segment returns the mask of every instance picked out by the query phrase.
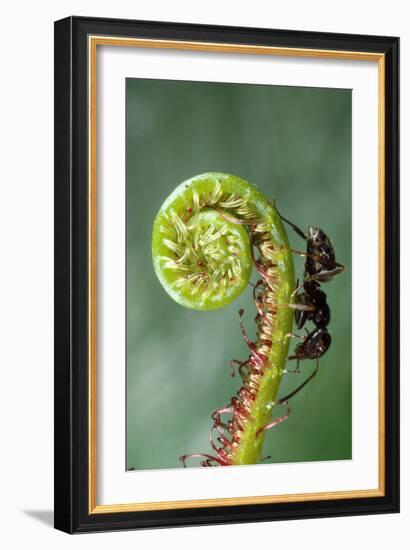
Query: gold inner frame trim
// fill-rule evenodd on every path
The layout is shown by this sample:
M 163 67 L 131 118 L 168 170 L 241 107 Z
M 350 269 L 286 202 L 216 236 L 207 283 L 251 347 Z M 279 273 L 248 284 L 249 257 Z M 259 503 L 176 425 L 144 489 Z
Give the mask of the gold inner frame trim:
M 214 507 L 275 503 L 316 501 L 325 500 L 380 497 L 385 495 L 385 281 L 385 82 L 385 54 L 370 52 L 359 52 L 277 47 L 219 43 L 130 38 L 90 35 L 88 39 L 88 124 L 89 131 L 88 184 L 89 214 L 88 239 L 89 249 L 88 255 L 89 291 L 88 338 L 89 342 L 88 367 L 89 395 L 88 450 L 89 463 L 88 472 L 88 508 L 90 514 L 112 513 Z M 343 60 L 378 61 L 378 169 L 379 260 L 378 264 L 379 286 L 379 310 L 378 331 L 379 335 L 378 396 L 378 489 L 338 491 L 296 494 L 189 500 L 97 505 L 97 350 L 96 338 L 97 308 L 96 299 L 97 277 L 97 233 L 96 229 L 97 217 L 97 139 L 96 116 L 97 84 L 97 46 L 116 46 L 161 49 L 170 49 L 226 53 L 253 54 L 293 57 L 325 58 Z

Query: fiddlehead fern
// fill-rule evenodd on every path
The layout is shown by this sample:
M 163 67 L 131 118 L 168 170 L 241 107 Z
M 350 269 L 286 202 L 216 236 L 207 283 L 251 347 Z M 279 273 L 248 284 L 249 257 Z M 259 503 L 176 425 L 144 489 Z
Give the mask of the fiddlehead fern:
M 257 334 L 255 342 L 251 342 L 241 326 L 244 338 L 250 350 L 249 359 L 238 363 L 243 385 L 228 405 L 217 410 L 212 414 L 211 445 L 216 454 L 189 455 L 201 457 L 203 466 L 253 464 L 260 461 L 265 429 L 287 418 L 286 414 L 269 425 L 272 409 L 288 353 L 293 314 L 292 308 L 278 306 L 291 303 L 295 285 L 293 260 L 286 233 L 277 210 L 256 187 L 235 176 L 218 173 L 207 173 L 193 178 L 179 185 L 163 204 L 154 222 L 152 245 L 154 269 L 164 289 L 177 302 L 185 307 L 201 310 L 217 309 L 230 303 L 248 286 L 254 266 L 260 278 L 254 286 L 254 301 L 257 312 L 256 318 Z M 184 463 L 187 456 L 180 458 Z

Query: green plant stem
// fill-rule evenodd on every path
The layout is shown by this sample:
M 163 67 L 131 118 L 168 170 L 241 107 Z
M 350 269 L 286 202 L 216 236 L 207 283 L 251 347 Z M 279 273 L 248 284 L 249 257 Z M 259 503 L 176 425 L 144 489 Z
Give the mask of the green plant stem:
M 290 341 L 289 334 L 292 330 L 294 310 L 287 307 L 278 307 L 276 311 L 277 323 L 272 333 L 272 343 L 269 358 L 260 381 L 260 387 L 255 401 L 252 408 L 252 413 L 247 423 L 239 446 L 234 455 L 233 462 L 238 465 L 259 463 L 266 432 L 264 431 L 257 435 L 259 431 L 270 422 L 272 414 L 272 404 L 276 399 L 289 351 Z M 279 273 L 276 298 L 278 304 L 287 304 L 292 303 L 292 293 L 295 287 L 294 268 L 293 258 L 289 248 L 288 237 L 276 209 L 273 215 L 274 227 L 272 231 L 272 240 L 276 248 L 280 249 L 277 265 Z M 280 415 L 284 412 L 279 407 Z

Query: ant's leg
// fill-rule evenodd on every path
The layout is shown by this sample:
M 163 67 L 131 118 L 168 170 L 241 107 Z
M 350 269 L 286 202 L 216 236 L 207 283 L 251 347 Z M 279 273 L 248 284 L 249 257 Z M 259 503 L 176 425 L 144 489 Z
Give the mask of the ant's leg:
M 302 311 L 306 311 L 310 312 L 315 311 L 316 308 L 312 306 L 308 306 L 303 304 L 280 304 L 274 303 L 276 304 L 271 304 L 275 307 L 287 307 L 291 309 Z
M 271 422 L 259 429 L 256 434 L 256 437 L 260 435 L 261 433 L 274 427 L 286 420 L 289 417 L 291 410 L 287 402 L 279 403 L 285 406 L 286 406 L 286 410 L 285 414 L 277 418 Z
M 272 304 L 276 307 L 287 307 L 292 309 L 301 311 L 312 312 L 316 310 L 317 309 L 313 306 L 299 303 L 291 303 L 287 304 Z M 304 280 L 303 282 L 299 284 L 299 278 L 296 283 L 296 287 L 293 292 L 292 290 L 291 299 L 295 298 L 293 297 L 298 294 L 298 292 L 304 288 Z
M 229 361 L 229 365 L 231 370 L 231 377 L 234 378 L 235 376 L 235 364 L 238 368 L 238 371 L 243 380 L 246 375 L 243 371 L 243 368 L 247 367 L 249 370 L 248 364 L 248 360 L 242 361 L 241 361 L 237 359 L 233 359 Z
M 288 248 L 291 252 L 300 256 L 309 258 L 319 263 L 324 266 L 329 266 L 329 268 L 333 268 L 335 266 L 340 266 L 334 269 L 330 269 L 327 273 L 331 273 L 335 271 L 334 275 L 344 271 L 345 267 L 340 264 L 335 263 L 337 262 L 327 260 L 319 255 L 318 254 L 310 253 L 303 251 L 297 250 L 292 248 Z M 314 276 L 311 276 L 311 280 L 315 278 Z M 306 277 L 305 280 L 309 280 L 309 277 Z
M 333 263 L 334 268 L 326 271 L 322 274 L 311 275 L 306 277 L 304 281 L 308 281 L 312 280 L 320 283 L 327 282 L 335 276 L 345 271 L 346 267 L 342 265 L 337 263 Z M 326 262 L 321 261 L 322 265 L 326 265 Z
M 299 283 L 299 279 L 298 278 L 294 291 L 292 291 L 291 298 L 293 298 L 298 292 L 304 288 L 304 283 L 305 281 L 303 279 L 302 283 Z
M 322 276 L 312 275 L 305 277 L 305 281 L 310 280 L 314 280 L 318 282 L 325 282 L 329 279 L 340 273 L 344 272 L 346 268 L 345 266 L 334 261 L 329 260 L 324 258 L 317 254 L 308 253 L 291 248 L 289 248 L 290 251 L 300 256 L 307 257 L 319 263 L 323 266 L 328 267 L 327 271 Z
M 300 372 L 300 359 L 293 356 L 289 357 L 288 356 L 288 360 L 292 360 L 296 359 L 297 360 L 297 364 L 296 369 L 292 370 L 289 370 L 285 369 L 281 371 L 283 375 L 284 374 L 299 374 Z
M 285 335 L 285 337 L 292 338 L 298 338 L 304 340 L 306 339 L 306 336 L 301 335 L 292 333 L 289 333 Z
M 276 307 L 288 307 L 292 309 L 303 311 L 315 311 L 315 308 L 311 306 L 308 306 L 304 304 L 296 303 L 297 304 L 290 303 L 292 304 L 275 304 Z M 303 282 L 299 284 L 299 278 L 296 283 L 296 286 L 294 290 L 291 295 L 291 299 L 293 299 L 295 295 L 297 295 L 299 291 L 303 289 L 304 287 L 304 281 L 301 281 Z
M 307 238 L 304 232 L 295 224 L 290 221 L 284 217 L 279 213 L 281 219 L 291 226 L 298 235 L 305 240 L 307 240 Z
M 312 255 L 306 252 L 297 250 L 292 248 L 289 248 L 289 250 L 295 254 L 306 257 L 313 257 Z
M 285 404 L 294 396 L 308 384 L 316 375 L 318 371 L 319 367 L 319 362 L 320 361 L 316 360 L 316 366 L 314 370 L 310 376 L 297 388 L 294 390 L 289 394 L 275 402 L 274 404 Z

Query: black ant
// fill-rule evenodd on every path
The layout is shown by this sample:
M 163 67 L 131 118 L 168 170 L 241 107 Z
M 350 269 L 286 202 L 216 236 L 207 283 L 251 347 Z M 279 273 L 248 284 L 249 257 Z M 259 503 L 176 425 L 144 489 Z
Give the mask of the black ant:
M 331 336 L 327 328 L 330 321 L 331 316 L 326 294 L 320 287 L 320 283 L 328 282 L 336 275 L 344 271 L 346 267 L 336 262 L 334 249 L 332 243 L 322 229 L 309 226 L 307 235 L 297 226 L 282 216 L 280 217 L 295 230 L 297 234 L 307 241 L 307 253 L 293 251 L 306 257 L 304 276 L 302 286 L 298 283 L 295 291 L 297 303 L 289 305 L 295 310 L 295 319 L 297 328 L 302 329 L 307 321 L 312 321 L 315 326 L 313 331 L 307 332 L 307 336 L 303 337 L 291 334 L 290 336 L 303 338 L 302 342 L 296 346 L 294 354 L 287 359 L 297 361 L 297 366 L 294 372 L 299 373 L 299 361 L 307 359 L 316 359 L 316 368 L 306 381 L 289 395 L 277 401 L 282 404 L 297 393 L 316 375 L 319 365 L 318 359 L 326 353 L 331 344 Z
M 336 262 L 334 249 L 330 240 L 322 229 L 309 226 L 307 235 L 297 226 L 282 216 L 280 217 L 293 228 L 297 234 L 307 241 L 307 251 L 303 252 L 291 249 L 295 253 L 306 256 L 303 280 L 301 286 L 298 281 L 293 295 L 296 295 L 295 303 L 285 305 L 295 310 L 295 320 L 297 329 L 302 329 L 308 321 L 314 322 L 315 328 L 310 332 L 305 328 L 307 336 L 288 334 L 304 340 L 295 347 L 294 355 L 288 357 L 288 360 L 297 360 L 297 366 L 295 370 L 290 372 L 299 373 L 299 362 L 307 359 L 316 360 L 316 367 L 305 381 L 289 394 L 277 401 L 271 403 L 272 406 L 278 404 L 287 406 L 287 413 L 260 429 L 258 433 L 267 430 L 283 421 L 289 416 L 290 410 L 288 406 L 288 401 L 308 384 L 317 374 L 319 367 L 319 360 L 331 346 L 331 336 L 328 330 L 331 314 L 326 294 L 320 287 L 320 283 L 329 282 L 335 276 L 345 270 L 344 266 Z M 241 377 L 247 377 L 243 370 L 247 363 L 234 359 L 231 363 L 232 374 L 234 370 L 234 364 L 238 364 Z M 256 295 L 256 290 L 264 281 L 260 280 L 254 285 L 254 299 L 258 308 L 258 301 Z

